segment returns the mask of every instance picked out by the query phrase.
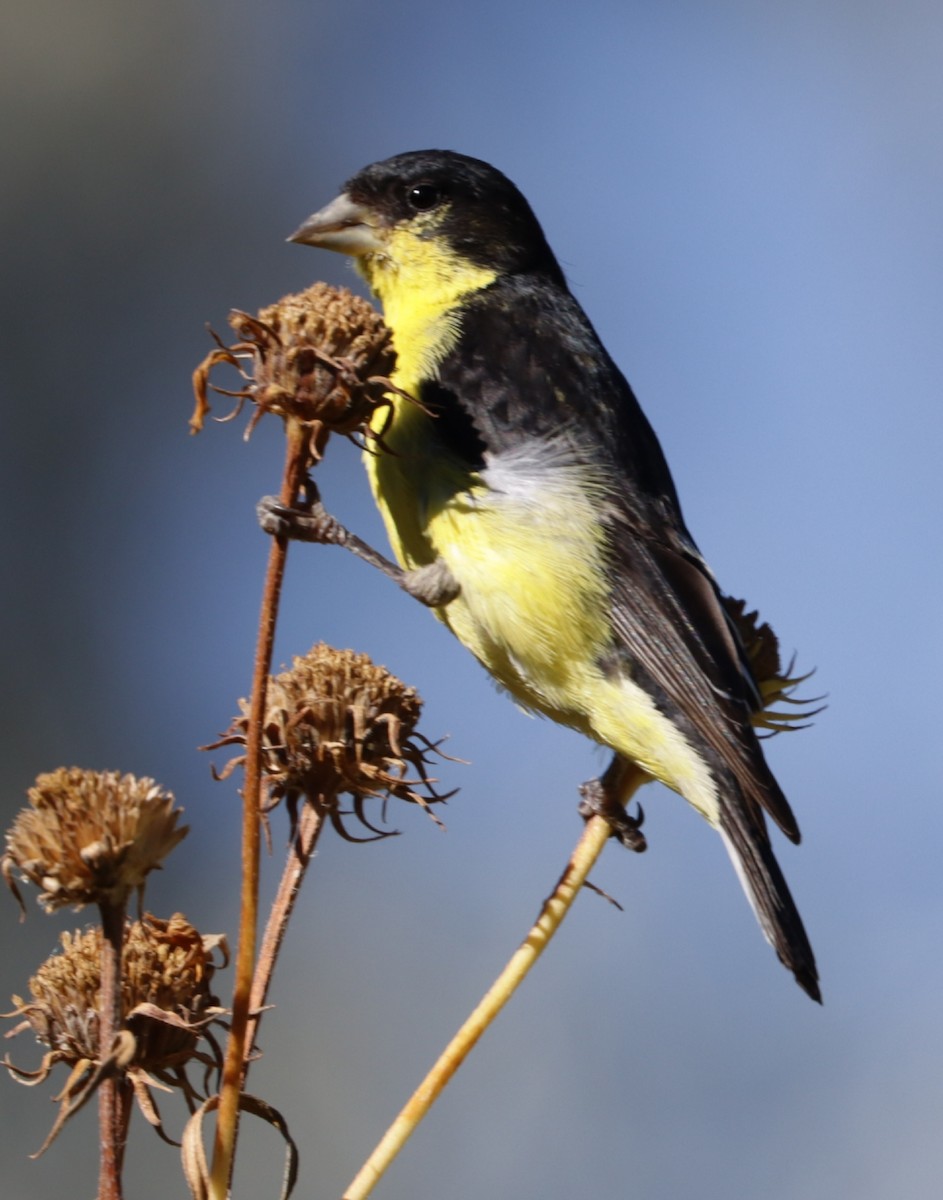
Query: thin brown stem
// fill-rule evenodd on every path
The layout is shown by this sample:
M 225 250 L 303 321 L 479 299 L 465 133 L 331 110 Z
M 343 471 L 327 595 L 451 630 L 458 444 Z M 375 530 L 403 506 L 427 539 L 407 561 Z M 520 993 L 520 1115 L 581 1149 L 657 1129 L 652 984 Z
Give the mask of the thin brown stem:
M 267 997 L 279 952 L 307 869 L 323 825 L 322 811 L 306 800 L 302 805 L 294 837 L 291 842 L 277 893 L 270 910 L 257 961 L 251 994 L 247 1046 L 251 1050 Z M 243 1083 L 249 1066 L 248 1057 L 244 1067 Z
M 99 905 L 102 927 L 100 997 L 99 1006 L 99 1061 L 104 1064 L 111 1056 L 116 1034 L 121 1025 L 122 1015 L 121 967 L 125 925 L 126 903 L 103 903 Z M 124 1079 L 119 1073 L 106 1073 L 100 1084 L 98 1100 L 100 1147 L 99 1200 L 122 1200 L 122 1165 L 127 1125 L 123 1093 Z
M 212 1200 L 225 1200 L 231 1181 L 237 1136 L 240 1091 L 248 1047 L 249 1018 L 257 939 L 261 820 L 262 732 L 268 679 L 272 657 L 279 600 L 284 577 L 288 538 L 274 537 L 271 544 L 263 591 L 256 650 L 244 772 L 242 840 L 242 875 L 238 948 L 235 961 L 231 1025 L 226 1051 L 215 1135 L 209 1194 Z M 295 503 L 309 466 L 307 433 L 294 419 L 286 421 L 287 446 L 280 500 L 287 508 Z

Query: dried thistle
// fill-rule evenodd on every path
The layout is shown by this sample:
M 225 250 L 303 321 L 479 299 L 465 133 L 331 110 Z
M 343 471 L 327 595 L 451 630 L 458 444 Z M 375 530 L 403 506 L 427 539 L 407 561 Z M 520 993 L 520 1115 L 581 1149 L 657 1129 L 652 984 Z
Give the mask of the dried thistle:
M 812 672 L 797 676 L 793 674 L 794 658 L 784 670 L 781 662 L 778 639 L 768 623 L 759 623 L 758 611 L 746 612 L 746 601 L 725 596 L 723 600 L 728 615 L 740 635 L 762 703 L 752 718 L 754 726 L 767 732 L 769 736 L 779 732 L 807 727 L 812 718 L 822 711 L 822 707 L 811 709 L 808 705 L 816 703 L 820 698 L 798 698 L 793 695 L 796 688 L 811 677 Z M 785 711 L 773 706 L 794 705 L 797 711 Z
M 210 988 L 215 970 L 227 960 L 226 942 L 221 935 L 202 936 L 179 913 L 165 921 L 149 915 L 125 927 L 121 989 L 121 1025 L 111 1052 L 104 1056 L 99 1050 L 102 931 L 98 928 L 61 936 L 62 950 L 46 960 L 29 982 L 30 1001 L 13 996 L 15 1011 L 5 1016 L 20 1019 L 7 1038 L 29 1029 L 48 1049 L 37 1071 L 23 1070 L 5 1058 L 3 1063 L 16 1080 L 31 1085 L 44 1082 L 59 1062 L 71 1068 L 69 1079 L 59 1095 L 60 1113 L 39 1154 L 46 1149 L 66 1121 L 90 1098 L 104 1078 L 117 1075 L 130 1085 L 143 1115 L 167 1141 L 151 1089 L 180 1089 L 191 1112 L 206 1095 L 207 1081 L 198 1090 L 187 1077 L 186 1068 L 196 1062 L 208 1075 L 219 1070 L 222 1055 L 209 1027 L 224 1014 Z
M 176 825 L 183 810 L 174 807 L 173 795 L 162 790 L 152 779 L 72 768 L 62 768 L 39 776 L 28 794 L 30 806 L 21 810 L 6 836 L 6 847 L 0 866 L 4 878 L 23 908 L 14 875 L 41 888 L 39 901 L 48 912 L 71 904 L 78 909 L 87 904 L 123 905 L 133 891 L 142 889 L 146 877 L 186 835 L 188 827 Z
M 265 411 L 296 419 L 309 430 L 309 449 L 312 461 L 319 461 L 332 431 L 350 437 L 367 434 L 371 417 L 377 409 L 390 407 L 386 393 L 399 390 L 389 380 L 396 362 L 389 331 L 372 305 L 348 291 L 319 282 L 301 293 L 287 296 L 253 316 L 234 309 L 228 319 L 239 340 L 228 347 L 217 337 L 218 348 L 210 353 L 193 374 L 196 407 L 190 422 L 192 432 L 200 432 L 209 409 L 207 389 L 238 398 L 237 407 L 226 420 L 236 416 L 247 399 L 256 406 L 246 437 Z M 230 392 L 208 383 L 212 369 L 222 362 L 236 367 L 246 386 Z
M 292 669 L 269 679 L 262 742 L 263 773 L 269 797 L 268 809 L 284 797 L 294 809 L 301 796 L 326 809 L 336 829 L 348 840 L 353 840 L 344 828 L 334 797 L 344 792 L 352 797 L 354 815 L 375 834 L 385 835 L 364 817 L 365 799 L 390 796 L 427 806 L 449 798 L 436 792 L 427 771 L 430 752 L 438 750 L 439 743 L 431 743 L 417 729 L 422 703 L 418 693 L 364 655 L 319 644 L 304 656 L 294 658 Z M 249 704 L 240 699 L 241 713 L 211 749 L 226 745 L 244 745 L 247 739 Z M 227 777 L 243 760 L 242 755 L 230 761 L 220 776 Z

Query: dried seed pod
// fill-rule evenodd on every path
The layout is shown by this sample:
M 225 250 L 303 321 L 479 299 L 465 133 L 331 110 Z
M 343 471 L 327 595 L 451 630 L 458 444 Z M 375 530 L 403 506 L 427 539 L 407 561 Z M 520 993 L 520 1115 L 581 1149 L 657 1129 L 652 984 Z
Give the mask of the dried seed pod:
M 347 291 L 319 282 L 301 293 L 287 296 L 253 316 L 234 309 L 228 320 L 240 340 L 228 347 L 220 342 L 194 373 L 196 407 L 190 423 L 192 432 L 200 431 L 209 408 L 208 387 L 239 400 L 234 417 L 246 399 L 256 406 L 248 431 L 266 411 L 296 419 L 309 429 L 312 462 L 321 458 L 330 432 L 348 436 L 367 435 L 374 412 L 389 405 L 385 394 L 397 390 L 390 380 L 395 363 L 390 334 L 376 310 L 366 301 Z M 220 362 L 236 366 L 246 386 L 228 392 L 208 383 L 211 372 Z
M 366 798 L 392 796 L 425 806 L 448 797 L 436 793 L 427 771 L 429 753 L 439 748 L 417 731 L 422 701 L 417 692 L 363 654 L 318 644 L 306 655 L 294 658 L 291 670 L 269 678 L 262 742 L 263 775 L 272 805 L 284 797 L 294 805 L 301 796 L 325 806 L 342 834 L 346 836 L 334 798 L 344 792 L 352 797 L 356 816 L 375 833 L 381 833 L 365 820 L 363 805 Z M 249 704 L 241 700 L 241 713 L 213 747 L 246 744 Z M 227 776 L 243 759 L 233 759 L 222 773 Z
M 39 902 L 49 911 L 70 905 L 80 908 L 87 904 L 123 904 L 133 891 L 142 889 L 146 878 L 187 833 L 187 827 L 176 824 L 183 810 L 174 807 L 173 795 L 161 789 L 152 779 L 72 768 L 62 768 L 39 776 L 28 794 L 30 806 L 21 810 L 6 836 L 6 846 L 0 870 L 22 906 L 14 875 L 41 888 Z
M 204 1097 L 205 1088 L 195 1088 L 185 1073 L 188 1065 L 196 1062 L 203 1071 L 221 1068 L 221 1053 L 209 1027 L 224 1014 L 210 988 L 215 970 L 226 961 L 225 940 L 219 935 L 203 936 L 178 913 L 166 921 L 149 915 L 125 927 L 121 989 L 122 1011 L 121 1029 L 106 1061 L 99 1055 L 99 1040 L 102 932 L 99 927 L 61 936 L 62 949 L 48 958 L 29 981 L 30 1001 L 14 996 L 15 1012 L 6 1015 L 20 1020 L 8 1036 L 30 1029 L 48 1049 L 37 1071 L 23 1070 L 5 1059 L 4 1064 L 16 1080 L 31 1084 L 43 1082 L 59 1062 L 72 1070 L 60 1097 L 60 1112 L 44 1150 L 71 1114 L 87 1100 L 106 1073 L 118 1072 L 132 1086 L 143 1115 L 164 1135 L 151 1089 L 157 1080 L 165 1088 L 180 1088 L 192 1110 Z

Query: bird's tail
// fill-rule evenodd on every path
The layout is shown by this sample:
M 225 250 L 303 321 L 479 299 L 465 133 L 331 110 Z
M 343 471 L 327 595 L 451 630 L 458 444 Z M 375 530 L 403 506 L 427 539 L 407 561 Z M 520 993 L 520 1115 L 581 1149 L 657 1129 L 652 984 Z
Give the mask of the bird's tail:
M 766 829 L 753 822 L 745 805 L 723 805 L 719 823 L 719 828 L 732 861 L 765 936 L 775 950 L 782 963 L 793 973 L 798 984 L 813 1000 L 822 1003 L 814 955 L 800 916 L 772 849 Z

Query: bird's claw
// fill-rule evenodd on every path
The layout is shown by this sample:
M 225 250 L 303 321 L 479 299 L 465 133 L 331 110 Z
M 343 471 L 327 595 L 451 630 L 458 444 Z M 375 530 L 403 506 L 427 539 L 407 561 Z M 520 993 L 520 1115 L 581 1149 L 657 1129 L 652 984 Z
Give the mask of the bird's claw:
M 313 481 L 308 480 L 304 486 L 301 503 L 287 507 L 276 496 L 265 496 L 257 505 L 258 520 L 264 532 L 276 537 L 344 547 L 385 574 L 411 596 L 430 608 L 443 607 L 455 599 L 460 591 L 460 585 L 443 559 L 437 559 L 429 564 L 406 571 L 390 561 L 348 530 L 324 508 Z
M 604 786 L 603 781 L 597 778 L 581 785 L 580 789 L 581 800 L 579 806 L 580 815 L 587 820 L 594 816 L 601 816 L 610 824 L 611 836 L 620 841 L 623 846 L 636 852 L 644 852 L 647 848 L 647 841 L 641 830 L 644 819 L 644 809 L 638 804 L 638 817 L 632 817 Z
M 343 544 L 345 529 L 323 506 L 319 498 L 310 500 L 298 507 L 283 505 L 277 496 L 265 496 L 257 504 L 257 514 L 261 529 L 272 536 L 323 544 Z

